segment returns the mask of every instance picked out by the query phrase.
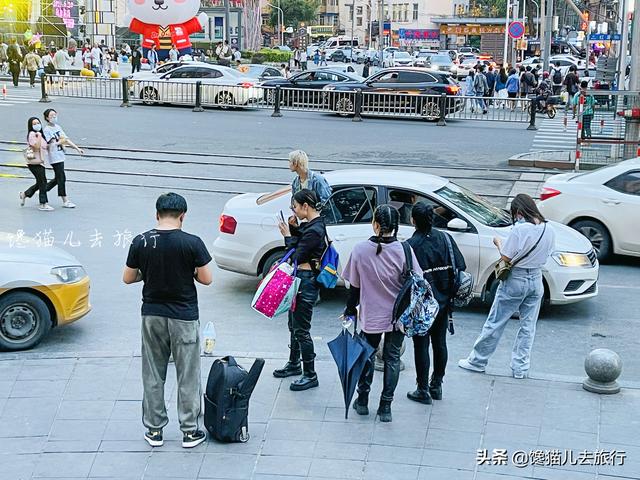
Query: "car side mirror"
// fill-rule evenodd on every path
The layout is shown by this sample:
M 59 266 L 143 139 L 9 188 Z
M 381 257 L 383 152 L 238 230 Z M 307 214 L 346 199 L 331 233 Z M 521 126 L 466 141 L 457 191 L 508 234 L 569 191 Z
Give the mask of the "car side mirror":
M 467 222 L 459 218 L 454 218 L 447 223 L 447 229 L 453 231 L 462 232 L 466 232 L 470 230 L 470 228 Z

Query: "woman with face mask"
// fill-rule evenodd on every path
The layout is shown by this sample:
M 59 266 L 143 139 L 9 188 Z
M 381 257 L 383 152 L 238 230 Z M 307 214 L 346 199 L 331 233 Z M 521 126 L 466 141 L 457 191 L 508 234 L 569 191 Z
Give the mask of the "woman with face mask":
M 27 142 L 33 152 L 33 158 L 27 158 L 27 166 L 36 179 L 36 183 L 20 194 L 21 206 L 24 206 L 26 199 L 32 197 L 37 189 L 39 192 L 39 205 L 38 209 L 42 211 L 48 211 L 55 210 L 48 204 L 47 193 L 47 184 L 46 173 L 44 163 L 47 153 L 47 144 L 42 134 L 42 125 L 37 117 L 31 117 L 28 121 L 28 129 Z
M 294 215 L 289 218 L 287 223 L 279 222 L 279 229 L 284 238 L 287 249 L 296 248 L 291 258 L 297 265 L 297 276 L 301 281 L 296 297 L 295 310 L 289 312 L 290 350 L 289 360 L 283 368 L 274 371 L 273 375 L 278 378 L 283 378 L 302 374 L 301 378 L 291 383 L 290 389 L 296 391 L 306 390 L 320 385 L 314 367 L 315 354 L 313 341 L 310 332 L 314 305 L 318 296 L 319 288 L 316 278 L 319 272 L 320 260 L 327 246 L 327 237 L 325 223 L 319 212 L 321 204 L 316 193 L 308 189 L 302 189 L 293 195 L 291 207 Z M 302 368 L 299 362 L 302 357 Z
M 530 357 L 540 308 L 544 293 L 541 269 L 554 250 L 555 236 L 554 232 L 538 209 L 533 199 L 525 194 L 518 194 L 511 203 L 510 211 L 514 224 L 504 244 L 498 236 L 492 241 L 498 249 L 501 259 L 511 264 L 511 270 L 507 278 L 500 281 L 490 312 L 481 332 L 467 358 L 460 360 L 458 364 L 461 368 L 476 372 L 484 372 L 489 359 L 494 352 L 509 320 L 518 311 L 520 324 L 512 350 L 511 369 L 514 378 L 521 379 L 527 377 L 530 366 Z
M 58 195 L 63 199 L 63 208 L 74 208 L 77 206 L 69 200 L 66 193 L 66 178 L 64 168 L 64 164 L 66 157 L 65 150 L 65 146 L 69 146 L 75 149 L 79 154 L 83 155 L 84 151 L 78 147 L 67 137 L 65 133 L 59 125 L 57 112 L 53 109 L 47 109 L 44 113 L 46 124 L 43 129 L 43 136 L 48 145 L 48 158 L 55 175 L 54 179 L 47 183 L 47 192 L 57 185 L 58 189 Z
M 399 224 L 399 211 L 390 205 L 381 205 L 375 210 L 372 224 L 374 235 L 364 242 L 356 244 L 341 276 L 350 283 L 349 296 L 344 313 L 345 317 L 358 317 L 358 325 L 361 329 L 359 335 L 367 341 L 374 349 L 371 360 L 358 381 L 358 396 L 354 403 L 353 407 L 359 415 L 369 415 L 368 402 L 374 374 L 374 355 L 384 335 L 383 352 L 384 370 L 383 387 L 377 414 L 382 422 L 392 422 L 391 405 L 399 377 L 400 367 L 400 353 L 404 338 L 404 333 L 394 328 L 392 321 L 393 306 L 403 284 L 401 275 L 406 264 L 404 249 L 397 239 Z M 418 275 L 422 275 L 418 261 L 411 249 L 413 269 Z

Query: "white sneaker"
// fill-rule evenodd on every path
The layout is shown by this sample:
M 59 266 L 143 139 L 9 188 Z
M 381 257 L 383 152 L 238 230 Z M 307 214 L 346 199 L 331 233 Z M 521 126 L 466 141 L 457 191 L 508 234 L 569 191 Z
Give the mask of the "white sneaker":
M 20 206 L 22 207 L 24 206 L 26 201 L 26 197 L 24 192 L 20 192 L 19 194 L 20 202 Z
M 514 379 L 524 379 L 528 377 L 528 374 L 526 373 L 513 371 L 512 374 Z
M 43 205 L 40 205 L 38 208 L 38 210 L 43 211 L 53 211 L 54 209 L 54 208 L 47 204 Z
M 75 204 L 69 201 L 67 201 L 63 203 L 63 207 L 66 208 L 75 208 L 76 206 Z
M 458 366 L 463 369 L 475 372 L 484 373 L 486 368 L 472 364 L 466 358 L 464 359 L 460 359 L 458 362 Z

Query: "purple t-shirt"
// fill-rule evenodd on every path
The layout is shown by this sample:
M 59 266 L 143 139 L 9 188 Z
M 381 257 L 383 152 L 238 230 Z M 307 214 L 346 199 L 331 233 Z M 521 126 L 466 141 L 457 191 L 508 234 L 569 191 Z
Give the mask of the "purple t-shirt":
M 356 244 L 342 273 L 342 277 L 352 285 L 360 289 L 360 304 L 358 324 L 365 333 L 379 333 L 392 331 L 392 315 L 394 303 L 401 288 L 402 282 L 400 277 L 405 263 L 404 249 L 399 241 L 388 244 L 382 244 L 382 250 L 379 255 L 375 255 L 378 245 L 369 240 Z M 422 275 L 419 264 L 412 249 L 413 269 L 418 275 Z

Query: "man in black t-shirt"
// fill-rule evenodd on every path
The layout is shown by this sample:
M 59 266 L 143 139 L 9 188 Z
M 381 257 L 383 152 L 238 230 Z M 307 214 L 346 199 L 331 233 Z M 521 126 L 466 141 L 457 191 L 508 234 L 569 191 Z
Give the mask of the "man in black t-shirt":
M 182 446 L 186 448 L 194 447 L 206 440 L 206 434 L 197 427 L 201 408 L 199 318 L 197 295 L 194 280 L 204 285 L 212 284 L 212 276 L 208 265 L 212 258 L 201 238 L 182 231 L 182 226 L 187 209 L 186 200 L 178 194 L 168 193 L 160 196 L 156 203 L 157 227 L 138 235 L 131 244 L 123 276 L 124 283 L 129 284 L 143 280 L 142 299 L 142 373 L 144 393 L 143 398 L 143 423 L 148 430 L 145 434 L 145 439 L 152 447 L 163 446 L 162 430 L 168 421 L 164 396 L 164 388 L 170 354 L 174 356 L 178 385 L 178 418 L 183 435 Z

